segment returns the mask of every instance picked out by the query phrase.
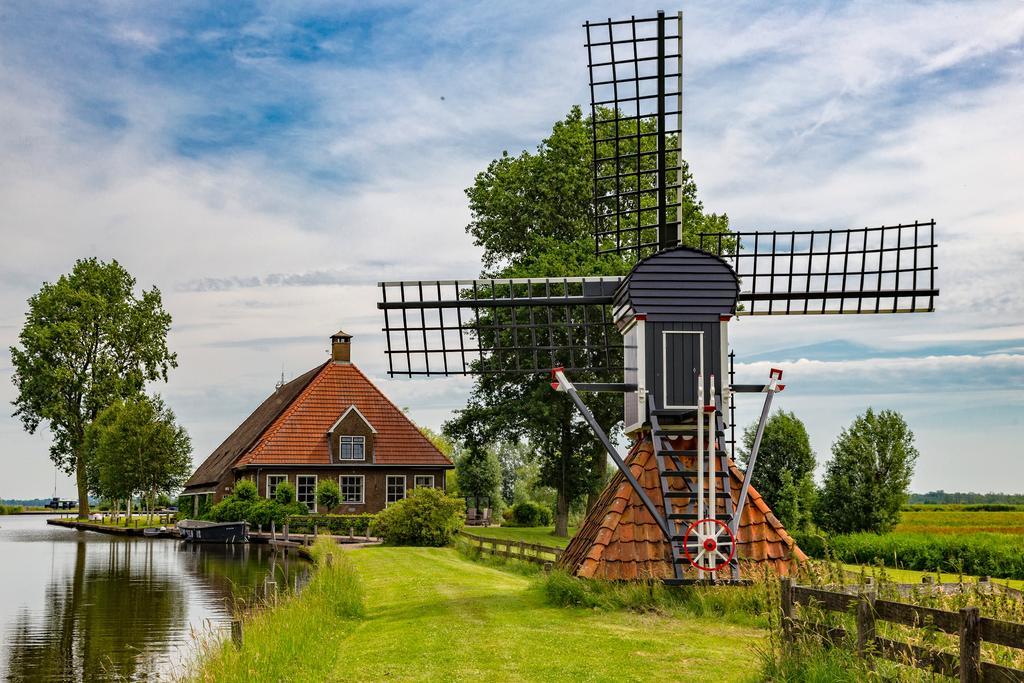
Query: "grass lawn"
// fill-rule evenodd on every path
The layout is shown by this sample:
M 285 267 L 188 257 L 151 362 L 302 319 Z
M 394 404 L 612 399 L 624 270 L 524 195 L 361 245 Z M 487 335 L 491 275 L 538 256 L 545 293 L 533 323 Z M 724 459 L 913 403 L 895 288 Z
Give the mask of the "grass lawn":
M 574 526 L 568 528 L 569 536 L 564 538 L 553 535 L 554 529 L 553 525 L 545 527 L 463 527 L 463 533 L 467 534 L 499 539 L 523 540 L 528 543 L 558 547 L 565 547 L 577 530 Z
M 755 667 L 736 667 L 736 662 L 756 658 L 751 649 L 765 638 L 765 631 L 710 618 L 681 618 L 654 614 L 548 606 L 537 580 L 466 559 L 451 549 L 372 547 L 347 552 L 365 587 L 365 617 L 312 626 L 300 616 L 303 600 L 315 600 L 320 589 L 302 595 L 269 615 L 262 627 L 247 630 L 245 648 L 237 654 L 227 645 L 227 655 L 208 663 L 199 677 L 215 681 L 292 680 L 357 681 L 370 680 L 541 680 L 610 681 L 751 680 Z

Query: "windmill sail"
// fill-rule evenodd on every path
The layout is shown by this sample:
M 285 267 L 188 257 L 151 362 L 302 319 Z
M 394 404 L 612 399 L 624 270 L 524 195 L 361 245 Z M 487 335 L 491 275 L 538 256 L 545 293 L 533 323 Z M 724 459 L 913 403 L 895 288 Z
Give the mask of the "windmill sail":
M 718 233 L 701 235 L 700 249 L 721 255 L 736 271 L 741 284 L 738 300 L 742 305 L 739 315 L 796 315 L 928 312 L 934 310 L 934 301 L 939 292 L 935 287 L 935 256 L 934 221 L 871 228 L 803 231 Z
M 594 227 L 597 253 L 620 253 L 639 259 L 679 243 L 680 228 L 682 77 L 682 15 L 658 13 L 657 17 L 586 23 L 593 135 L 594 178 Z
M 558 366 L 579 371 L 594 372 L 605 378 L 622 376 L 622 338 L 612 322 L 612 295 L 621 280 L 616 277 L 572 277 L 560 278 L 453 280 L 380 282 L 381 299 L 377 306 L 384 311 L 384 330 L 390 376 L 455 375 L 493 373 L 545 373 Z

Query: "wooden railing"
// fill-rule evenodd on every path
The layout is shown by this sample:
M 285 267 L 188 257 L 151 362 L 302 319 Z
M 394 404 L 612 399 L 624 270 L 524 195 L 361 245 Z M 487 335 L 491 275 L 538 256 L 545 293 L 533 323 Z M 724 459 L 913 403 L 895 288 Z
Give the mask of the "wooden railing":
M 956 678 L 963 682 L 998 681 L 1024 681 L 1024 671 L 981 660 L 982 641 L 1017 649 L 1024 649 L 1024 625 L 980 616 L 978 607 L 967 607 L 954 612 L 879 599 L 871 589 L 854 594 L 796 585 L 788 578 L 783 578 L 781 584 L 781 606 L 784 637 L 791 643 L 800 632 L 815 633 L 830 644 L 841 645 L 849 635 L 844 627 L 827 625 L 794 617 L 794 605 L 812 606 L 826 611 L 847 613 L 854 612 L 856 616 L 856 649 L 864 657 L 877 656 Z M 878 621 L 941 632 L 958 636 L 959 653 L 955 654 L 878 636 L 875 629 Z
M 463 532 L 459 535 L 482 552 L 488 552 L 494 556 L 501 556 L 507 559 L 514 559 L 541 564 L 555 564 L 565 549 L 530 543 L 520 540 L 502 539 L 485 537 Z

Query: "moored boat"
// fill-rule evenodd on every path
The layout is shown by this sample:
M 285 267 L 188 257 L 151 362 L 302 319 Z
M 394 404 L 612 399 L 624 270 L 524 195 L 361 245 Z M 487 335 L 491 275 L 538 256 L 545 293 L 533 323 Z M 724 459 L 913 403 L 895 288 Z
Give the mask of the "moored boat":
M 184 541 L 215 543 L 245 543 L 249 542 L 248 533 L 248 523 L 244 521 L 222 523 L 198 520 L 183 520 L 176 523 L 181 537 Z

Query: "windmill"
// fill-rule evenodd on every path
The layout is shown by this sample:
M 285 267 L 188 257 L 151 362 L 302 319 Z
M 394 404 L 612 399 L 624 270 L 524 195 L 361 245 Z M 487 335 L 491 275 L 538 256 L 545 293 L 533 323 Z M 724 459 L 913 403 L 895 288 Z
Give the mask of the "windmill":
M 390 376 L 498 373 L 550 373 L 553 389 L 567 393 L 667 542 L 671 576 L 661 577 L 673 585 L 698 580 L 739 581 L 737 539 L 764 428 L 774 394 L 783 389 L 781 370 L 772 370 L 765 383 L 735 384 L 728 341 L 729 324 L 738 316 L 879 314 L 933 311 L 935 298 L 934 221 L 851 229 L 688 233 L 683 195 L 682 126 L 682 14 L 585 23 L 594 146 L 594 231 L 596 252 L 618 254 L 634 264 L 627 276 L 379 282 Z M 588 408 L 580 392 L 622 392 L 625 432 L 639 442 L 652 441 L 660 492 L 643 487 Z M 765 401 L 743 479 L 735 488 L 726 436 L 737 393 L 763 392 Z

